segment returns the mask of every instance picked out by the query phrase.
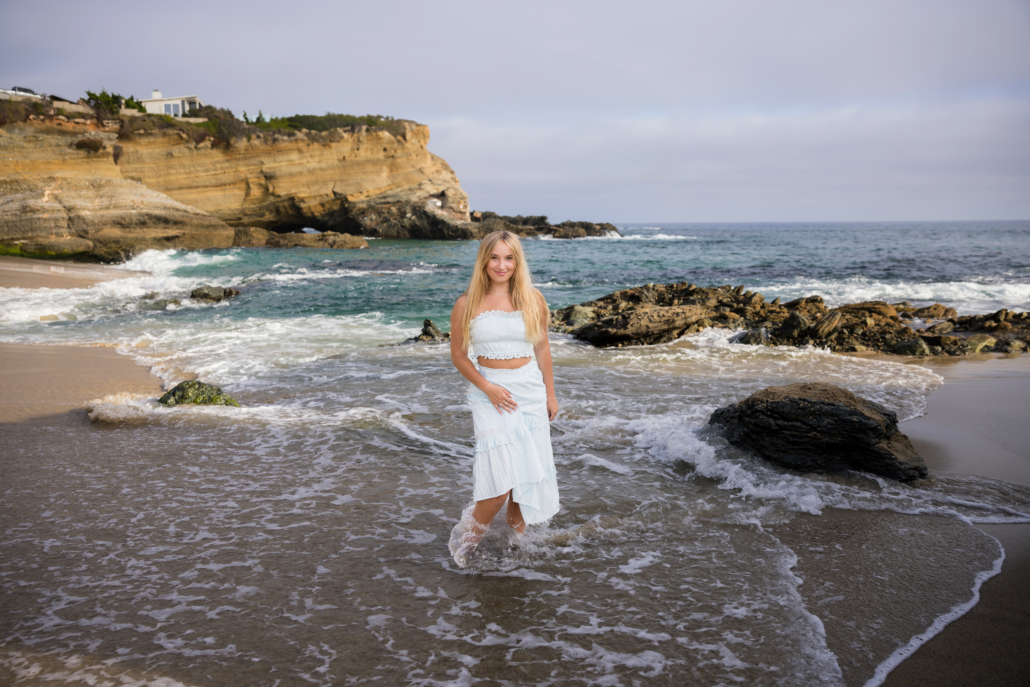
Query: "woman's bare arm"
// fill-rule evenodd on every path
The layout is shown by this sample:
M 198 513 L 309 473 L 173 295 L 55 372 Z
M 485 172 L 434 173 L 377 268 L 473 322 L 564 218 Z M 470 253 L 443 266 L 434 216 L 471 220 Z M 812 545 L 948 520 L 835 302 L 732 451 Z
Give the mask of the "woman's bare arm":
M 553 366 L 548 336 L 549 310 L 543 295 L 538 290 L 537 294 L 543 304 L 542 322 L 543 338 L 534 346 L 534 350 L 538 365 L 542 373 L 547 395 L 546 404 L 549 420 L 553 421 L 558 413 L 559 407 L 554 387 L 553 376 Z
M 478 389 L 487 395 L 490 401 L 499 412 L 513 412 L 518 405 L 508 391 L 499 385 L 491 383 L 481 375 L 468 355 L 468 344 L 463 340 L 462 331 L 462 325 L 466 298 L 463 294 L 456 302 L 452 311 L 450 321 L 451 328 L 450 347 L 452 363 L 461 374 Z

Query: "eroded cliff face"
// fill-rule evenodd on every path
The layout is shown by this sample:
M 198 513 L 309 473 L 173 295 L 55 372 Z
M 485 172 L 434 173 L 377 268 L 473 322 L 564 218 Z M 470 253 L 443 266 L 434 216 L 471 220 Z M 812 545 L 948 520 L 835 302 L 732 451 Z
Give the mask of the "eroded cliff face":
M 111 158 L 123 177 L 136 180 L 179 201 L 205 211 L 233 226 L 253 226 L 273 230 L 298 229 L 302 227 L 358 233 L 363 226 L 358 218 L 367 207 L 403 204 L 453 222 L 469 222 L 468 199 L 450 165 L 428 151 L 429 131 L 427 126 L 409 123 L 398 137 L 386 131 L 365 128 L 271 136 L 252 136 L 250 141 L 240 139 L 230 148 L 213 148 L 209 139 L 196 145 L 178 134 L 129 134 L 112 144 Z M 114 144 L 121 147 L 116 164 Z
M 101 178 L 131 180 L 235 227 L 250 226 L 281 232 L 307 227 L 338 232 L 402 238 L 431 238 L 442 229 L 458 234 L 452 238 L 472 238 L 475 233 L 469 220 L 468 199 L 451 167 L 427 150 L 430 130 L 424 125 L 404 121 L 400 134 L 364 127 L 346 130 L 258 135 L 236 140 L 230 147 L 212 145 L 212 138 L 197 142 L 178 132 L 121 132 L 44 122 L 0 129 L 0 179 L 28 179 L 50 176 Z M 95 140 L 89 147 L 77 142 L 84 140 Z M 0 234 L 5 220 L 0 216 Z

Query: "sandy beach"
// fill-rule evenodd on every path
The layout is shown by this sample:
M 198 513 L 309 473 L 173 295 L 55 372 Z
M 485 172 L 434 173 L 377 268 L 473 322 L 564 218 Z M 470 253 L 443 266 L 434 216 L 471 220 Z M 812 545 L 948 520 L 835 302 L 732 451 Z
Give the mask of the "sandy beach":
M 1026 423 L 1026 409 L 1030 403 L 1030 355 L 1010 360 L 984 356 L 978 360 L 936 360 L 911 362 L 931 368 L 946 379 L 943 386 L 930 394 L 926 416 L 903 423 L 901 427 L 927 462 L 931 473 L 976 475 L 1030 485 L 1030 423 Z M 1030 666 L 1030 658 L 1024 648 L 1030 643 L 1030 590 L 1025 585 L 1030 576 L 1030 525 L 994 525 L 980 528 L 1003 543 L 1006 555 L 1002 573 L 983 584 L 980 602 L 893 671 L 884 683 L 896 687 L 908 685 L 1023 685 Z M 157 395 L 162 391 L 159 379 L 110 347 L 0 345 L 0 421 L 8 431 L 29 434 L 39 426 L 68 428 L 88 423 L 82 405 L 91 399 L 122 392 Z M 14 258 L 0 258 L 0 286 L 30 288 L 78 287 L 128 274 L 97 266 L 59 265 Z M 40 432 L 38 441 L 48 441 L 53 434 Z M 48 267 L 60 267 L 63 271 L 49 271 Z
M 7 256 L 0 256 L 0 288 L 84 288 L 99 282 L 119 279 L 145 274 L 97 264 L 81 264 L 49 261 Z
M 950 359 L 921 362 L 945 378 L 944 385 L 930 394 L 926 415 L 900 425 L 929 466 L 931 473 L 976 475 L 1030 486 L 1030 425 L 1027 421 L 1027 409 L 1030 405 L 1030 356 L 1013 359 L 960 360 Z M 1002 542 L 1006 556 L 1001 574 L 987 581 L 981 589 L 981 600 L 971 611 L 948 626 L 891 673 L 884 685 L 891 687 L 914 685 L 954 686 L 979 685 L 1013 686 L 1026 684 L 1030 668 L 1030 590 L 1030 525 L 979 525 L 980 529 Z

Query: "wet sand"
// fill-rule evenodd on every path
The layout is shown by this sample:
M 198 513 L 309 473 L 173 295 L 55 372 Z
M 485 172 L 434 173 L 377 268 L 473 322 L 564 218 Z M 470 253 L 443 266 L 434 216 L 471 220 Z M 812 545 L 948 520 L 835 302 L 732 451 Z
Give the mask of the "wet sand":
M 945 377 L 945 384 L 931 394 L 925 416 L 900 425 L 933 473 L 975 475 L 1030 485 L 1030 355 L 1015 359 L 957 360 L 932 361 L 921 363 Z M 913 654 L 889 675 L 884 684 L 889 687 L 928 686 L 1023 686 L 1030 680 L 1030 537 L 1030 525 L 980 525 L 980 529 L 1002 542 L 1006 555 L 1001 574 L 983 583 L 980 602 Z
M 8 256 L 0 256 L 0 287 L 7 288 L 84 288 L 99 282 L 143 275 L 147 273 L 127 271 L 103 265 L 67 263 Z
M 118 393 L 143 393 L 158 397 L 162 392 L 161 380 L 129 358 L 108 347 L 42 346 L 11 344 L 0 344 L 0 424 L 21 422 L 77 410 L 87 401 Z
M 108 347 L 44 346 L 9 344 L 0 343 L 0 423 L 15 423 L 76 410 L 88 401 L 115 393 L 143 393 L 159 395 L 162 387 L 159 379 L 127 357 Z M 132 272 L 101 265 L 84 265 L 7 256 L 0 256 L 0 288 L 84 288 L 97 283 L 147 274 L 140 272 Z

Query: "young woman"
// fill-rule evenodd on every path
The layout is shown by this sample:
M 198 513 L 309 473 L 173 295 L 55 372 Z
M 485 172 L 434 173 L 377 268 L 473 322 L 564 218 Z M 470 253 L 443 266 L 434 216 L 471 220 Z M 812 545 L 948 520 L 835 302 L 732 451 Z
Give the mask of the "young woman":
M 506 521 L 521 536 L 527 524 L 543 522 L 558 512 L 559 503 L 549 426 L 560 408 L 554 392 L 551 357 L 547 333 L 549 310 L 541 293 L 532 287 L 530 274 L 518 236 L 502 231 L 493 233 L 482 239 L 468 289 L 456 302 L 451 315 L 451 355 L 453 364 L 470 383 L 467 396 L 472 410 L 476 443 L 473 467 L 473 508 L 463 514 L 450 539 L 450 550 L 458 566 L 463 568 L 495 517 L 507 500 Z M 473 362 L 468 350 L 470 343 L 477 362 Z

